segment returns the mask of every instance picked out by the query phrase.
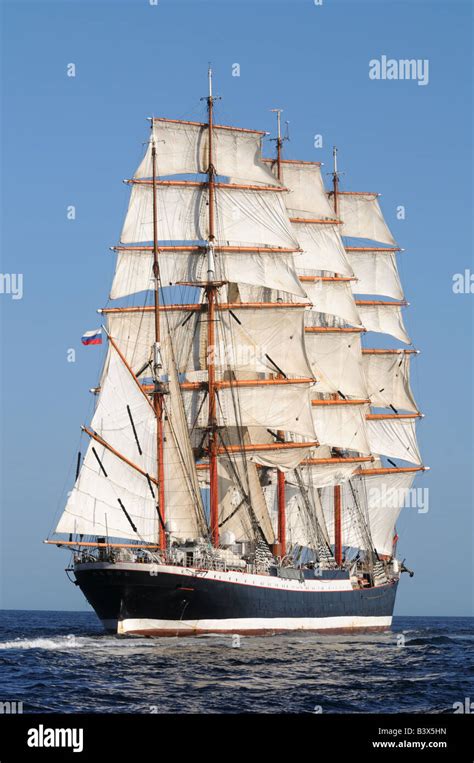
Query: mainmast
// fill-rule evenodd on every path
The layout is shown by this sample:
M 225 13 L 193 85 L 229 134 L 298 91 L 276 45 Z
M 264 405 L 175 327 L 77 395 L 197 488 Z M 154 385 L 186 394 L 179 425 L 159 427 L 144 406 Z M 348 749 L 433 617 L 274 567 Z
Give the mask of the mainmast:
M 160 318 L 160 277 L 158 259 L 158 226 L 157 221 L 156 170 L 156 146 L 155 139 L 152 132 L 152 166 L 153 188 L 153 266 L 154 288 L 154 317 L 155 339 L 153 350 L 153 376 L 154 382 L 153 401 L 156 419 L 157 431 L 157 465 L 158 499 L 159 529 L 158 545 L 161 550 L 166 549 L 165 515 L 164 459 L 163 454 L 163 390 L 160 378 L 162 371 Z
M 212 93 L 212 69 L 209 65 L 208 74 L 208 95 L 207 99 L 208 111 L 208 194 L 209 222 L 207 261 L 207 279 L 206 294 L 208 305 L 207 358 L 208 386 L 208 411 L 210 490 L 210 522 L 211 540 L 214 547 L 218 547 L 219 543 L 218 510 L 218 447 L 217 435 L 215 361 L 214 355 L 215 343 L 215 309 L 217 293 L 217 286 L 215 282 L 215 261 L 214 257 L 215 223 L 214 211 L 215 199 L 215 168 L 213 162 L 213 103 L 215 99 Z
M 282 559 L 286 554 L 286 502 L 285 473 L 278 469 L 277 472 L 277 496 L 278 518 L 278 543 L 280 547 L 280 555 Z M 282 159 L 282 148 L 283 140 L 281 134 L 281 117 L 282 109 L 276 108 L 271 111 L 277 114 L 277 135 L 276 139 L 277 167 L 277 178 L 282 183 L 283 181 L 281 163 Z M 280 431 L 278 433 L 279 438 L 284 439 L 284 433 Z

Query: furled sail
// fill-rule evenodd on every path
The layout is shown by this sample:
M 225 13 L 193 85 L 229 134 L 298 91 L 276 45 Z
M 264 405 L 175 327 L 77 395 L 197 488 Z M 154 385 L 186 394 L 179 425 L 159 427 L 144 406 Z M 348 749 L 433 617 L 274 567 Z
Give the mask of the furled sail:
M 208 124 L 155 118 L 152 124 L 152 137 L 155 141 L 157 149 L 157 170 L 160 177 L 183 174 L 201 174 L 207 172 L 208 164 L 208 145 L 209 133 Z M 213 131 L 217 161 L 217 175 L 231 177 L 233 181 L 268 185 L 276 184 L 276 180 L 261 158 L 261 144 L 264 133 L 257 131 L 225 126 L 215 125 Z M 152 178 L 151 139 L 144 157 L 134 176 L 136 178 Z

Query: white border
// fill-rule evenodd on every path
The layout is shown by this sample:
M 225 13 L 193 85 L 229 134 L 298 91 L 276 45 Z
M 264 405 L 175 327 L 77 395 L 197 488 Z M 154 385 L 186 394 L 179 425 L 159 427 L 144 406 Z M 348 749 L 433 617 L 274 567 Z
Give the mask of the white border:
M 244 618 L 193 620 L 169 620 L 136 618 L 119 621 L 117 627 L 118 634 L 142 634 L 159 635 L 163 633 L 170 636 L 172 631 L 179 635 L 194 635 L 208 633 L 252 633 L 292 631 L 356 630 L 375 628 L 379 629 L 390 628 L 392 621 L 392 616 L 340 616 L 338 617 L 292 618 Z

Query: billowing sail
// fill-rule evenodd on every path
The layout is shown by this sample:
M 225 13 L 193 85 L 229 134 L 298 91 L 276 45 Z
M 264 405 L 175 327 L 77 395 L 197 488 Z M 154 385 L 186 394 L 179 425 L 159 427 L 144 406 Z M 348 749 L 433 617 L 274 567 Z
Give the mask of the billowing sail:
M 357 475 L 352 477 L 350 481 L 342 486 L 341 502 L 343 509 L 342 542 L 344 546 L 359 549 L 365 549 L 367 540 L 365 529 L 366 522 L 369 528 L 371 545 L 380 555 L 392 556 L 394 547 L 395 526 L 415 478 L 416 473 L 394 473 L 379 475 Z M 334 523 L 333 496 L 331 490 L 322 490 L 322 505 L 331 543 L 334 543 Z
M 249 252 L 239 251 L 221 251 L 217 249 L 215 253 L 216 279 L 265 287 L 304 297 L 305 292 L 296 275 L 294 255 L 288 252 L 275 252 L 262 250 Z M 110 299 L 117 299 L 154 288 L 153 273 L 153 253 L 149 250 L 140 249 L 136 250 L 119 250 L 116 269 L 110 294 Z M 165 286 L 187 282 L 205 283 L 207 276 L 207 255 L 204 248 L 196 250 L 159 251 L 160 284 Z
M 165 396 L 164 443 L 163 449 L 165 472 L 165 519 L 168 530 L 177 537 L 195 539 L 203 536 L 206 531 L 206 525 L 200 490 L 197 477 L 193 454 L 189 438 L 185 413 L 179 387 L 179 382 L 175 364 L 171 363 L 168 368 L 169 388 L 169 396 Z
M 377 194 L 373 193 L 349 192 L 338 192 L 338 214 L 343 223 L 341 234 L 347 237 L 357 237 L 391 245 L 397 245 L 384 219 L 378 200 Z
M 360 463 L 356 462 L 349 462 L 346 464 L 340 462 L 335 464 L 330 463 L 324 464 L 312 463 L 308 464 L 304 463 L 300 465 L 300 471 L 302 479 L 305 485 L 312 488 L 322 488 L 341 484 L 347 481 L 360 467 Z M 288 483 L 296 486 L 299 484 L 294 476 L 287 478 Z
M 294 255 L 295 266 L 301 273 L 312 274 L 316 271 L 325 271 L 331 273 L 337 273 L 344 276 L 353 276 L 353 271 L 346 254 L 339 231 L 340 226 L 323 223 L 297 223 L 293 222 L 292 226 L 294 235 L 297 240 L 302 252 Z
M 227 186 L 217 188 L 218 203 L 216 210 L 216 243 L 240 246 L 263 245 L 298 249 L 297 243 L 291 230 L 281 192 L 244 190 Z M 209 235 L 208 206 L 208 190 L 205 184 L 190 183 L 182 185 L 158 185 L 156 190 L 158 237 L 160 241 L 198 242 L 207 240 Z M 133 184 L 129 205 L 121 235 L 122 243 L 137 243 L 153 241 L 153 187 L 149 184 Z
M 127 362 L 137 374 L 142 370 L 141 377 L 151 377 L 150 367 L 143 368 L 152 359 L 152 347 L 155 337 L 155 318 L 153 310 L 144 308 L 131 311 L 107 313 L 108 332 L 122 352 Z M 202 350 L 195 338 L 199 333 L 202 316 L 199 311 L 174 310 L 164 313 L 161 322 L 161 349 L 166 360 L 165 365 L 168 369 L 173 359 L 176 363 L 178 372 L 182 373 L 188 370 L 201 369 L 203 361 Z M 106 366 L 102 376 L 106 376 Z
M 386 408 L 391 407 L 410 412 L 417 412 L 417 408 L 410 385 L 409 376 L 411 355 L 403 351 L 395 352 L 389 352 L 377 351 L 363 354 L 362 358 L 364 371 L 367 382 L 367 390 L 373 406 Z
M 365 249 L 347 248 L 347 255 L 355 276 L 356 280 L 352 282 L 352 289 L 354 293 L 389 297 L 398 300 L 403 300 L 404 296 L 397 268 L 395 252 L 380 249 L 369 250 Z
M 412 418 L 387 418 L 385 419 L 368 420 L 367 424 L 367 428 L 371 451 L 373 453 L 399 459 L 420 465 L 422 464 L 421 456 L 418 447 L 415 428 L 416 424 L 416 419 Z
M 334 213 L 328 201 L 325 191 L 319 163 L 284 160 L 281 163 L 282 183 L 289 189 L 285 201 L 290 217 L 296 218 L 319 219 L 334 219 Z M 277 171 L 277 162 L 270 162 L 274 175 Z
M 209 133 L 208 124 L 155 118 L 152 127 L 152 137 L 155 141 L 157 173 L 160 177 L 184 174 L 201 174 L 207 172 L 208 164 L 208 145 Z M 230 177 L 233 182 L 275 185 L 276 181 L 269 169 L 261 160 L 261 144 L 264 133 L 257 131 L 225 126 L 215 125 L 213 133 L 215 142 L 216 170 L 218 175 Z M 152 177 L 152 143 L 150 139 L 146 153 L 134 176 L 139 179 Z
M 390 474 L 367 476 L 358 476 L 354 481 L 360 493 L 363 489 L 366 496 L 370 530 L 374 547 L 379 554 L 391 556 L 393 552 L 393 548 L 395 532 L 395 526 L 401 511 L 408 497 L 409 492 L 413 484 L 416 474 L 412 472 L 404 473 L 395 472 Z
M 360 398 L 367 398 L 367 385 L 362 363 L 360 332 L 341 332 L 336 329 L 332 331 L 319 331 L 308 327 L 305 334 L 306 348 L 312 371 L 317 381 L 316 391 L 334 394 L 340 392 L 346 396 Z
M 404 325 L 401 308 L 397 303 L 373 304 L 362 304 L 359 302 L 357 306 L 362 323 L 367 330 L 387 334 L 392 336 L 407 344 L 411 342 Z
M 309 548 L 314 547 L 314 532 L 312 520 L 306 516 L 299 487 L 287 484 L 286 489 L 286 538 L 288 547 L 300 546 Z M 275 536 L 277 534 L 278 522 L 278 507 L 277 488 L 276 481 L 272 479 L 272 482 L 264 487 L 264 493 L 274 530 Z
M 235 307 L 230 311 L 219 311 L 216 320 L 216 341 L 213 350 L 213 358 L 217 370 L 225 371 L 231 369 L 252 374 L 265 372 L 274 374 L 280 372 L 290 375 L 309 378 L 312 374 L 306 354 L 304 327 L 304 308 L 284 308 L 276 306 L 268 309 Z M 174 356 L 179 373 L 206 370 L 206 342 L 207 328 L 206 311 L 189 311 L 176 309 L 163 314 L 161 319 L 162 331 L 162 351 L 169 356 L 172 340 Z M 109 332 L 123 352 L 129 364 L 138 371 L 150 360 L 155 328 L 154 311 L 144 308 L 131 312 L 112 312 L 107 315 Z M 144 374 L 150 376 L 149 368 Z
M 156 470 L 156 417 L 152 406 L 117 353 L 112 348 L 108 355 L 100 396 L 90 427 L 107 445 L 92 439 L 85 456 L 81 471 L 56 529 L 57 533 L 77 533 L 93 535 L 104 535 L 156 543 L 158 528 Z M 166 438 L 164 448 L 165 480 L 167 488 L 166 518 L 171 530 L 187 537 L 199 537 L 203 532 L 203 511 L 200 507 L 200 495 L 194 474 L 195 470 L 194 461 L 190 459 L 190 449 L 186 450 L 186 440 L 179 412 L 179 399 L 173 389 L 172 401 L 165 423 Z
M 112 352 L 108 355 L 107 371 L 101 393 L 90 428 L 109 445 L 110 449 L 91 438 L 80 473 L 56 529 L 57 533 L 76 533 L 108 536 L 155 542 L 157 537 L 157 514 L 156 503 L 145 475 L 154 475 L 156 471 L 156 421 L 153 409 L 116 353 Z M 120 452 L 121 458 L 113 451 Z M 130 462 L 140 470 L 130 466 Z
M 313 441 L 316 440 L 310 404 L 310 390 L 312 385 L 308 383 L 299 383 L 280 385 L 265 384 L 261 386 L 257 384 L 249 386 L 229 386 L 217 390 L 217 422 L 219 426 L 227 428 L 262 427 L 274 430 L 281 430 L 307 437 Z M 201 391 L 184 392 L 189 426 L 194 427 L 207 428 L 208 410 L 206 393 Z
M 367 434 L 366 417 L 369 410 L 368 404 L 353 403 L 339 400 L 339 404 L 323 404 L 313 405 L 313 417 L 318 443 L 355 451 L 365 454 L 372 453 Z
M 214 358 L 216 368 L 224 370 L 229 368 L 249 373 L 282 373 L 288 376 L 311 377 L 312 373 L 306 353 L 305 342 L 305 308 L 254 308 L 237 308 L 219 313 L 216 323 L 217 334 Z
M 348 324 L 355 326 L 361 326 L 361 320 L 353 296 L 349 281 L 325 280 L 318 279 L 311 282 L 304 282 L 305 290 L 309 300 L 311 301 L 313 310 L 340 318 Z
M 219 474 L 221 493 L 221 497 L 219 516 L 219 523 L 221 531 L 233 532 L 237 540 L 252 540 L 255 536 L 257 526 L 262 532 L 268 544 L 274 543 L 274 533 L 267 507 L 255 464 L 247 461 L 244 456 L 231 459 L 219 459 Z

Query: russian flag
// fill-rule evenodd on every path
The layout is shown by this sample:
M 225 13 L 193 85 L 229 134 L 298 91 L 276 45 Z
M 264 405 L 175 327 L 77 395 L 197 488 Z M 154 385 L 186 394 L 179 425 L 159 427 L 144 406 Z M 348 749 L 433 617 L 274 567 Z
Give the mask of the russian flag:
M 102 332 L 101 328 L 85 332 L 81 339 L 83 345 L 102 345 L 102 336 L 101 332 Z

